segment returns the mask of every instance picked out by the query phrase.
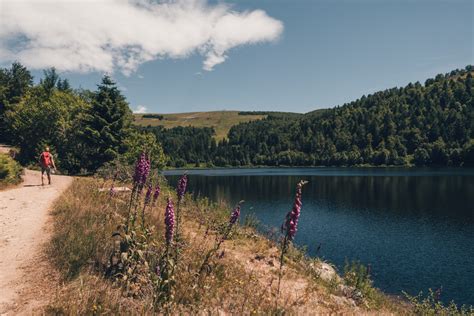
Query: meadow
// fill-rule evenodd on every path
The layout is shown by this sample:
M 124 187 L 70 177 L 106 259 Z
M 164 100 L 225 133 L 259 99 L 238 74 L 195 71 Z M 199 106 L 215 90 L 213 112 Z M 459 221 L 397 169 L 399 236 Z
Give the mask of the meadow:
M 267 115 L 260 114 L 258 115 L 239 115 L 239 111 L 212 111 L 210 112 L 194 112 L 170 114 L 158 114 L 163 117 L 163 119 L 142 117 L 145 114 L 134 114 L 134 124 L 142 126 L 162 126 L 166 128 L 171 128 L 179 126 L 186 127 L 186 126 L 201 127 L 212 127 L 215 131 L 215 140 L 221 140 L 227 137 L 227 134 L 231 127 L 240 123 L 253 121 L 265 118 Z

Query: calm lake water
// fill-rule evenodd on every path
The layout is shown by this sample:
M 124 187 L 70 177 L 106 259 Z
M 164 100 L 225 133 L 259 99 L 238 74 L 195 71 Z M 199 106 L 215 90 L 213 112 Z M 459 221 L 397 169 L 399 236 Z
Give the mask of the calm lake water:
M 303 188 L 303 206 L 295 243 L 307 246 L 309 255 L 317 255 L 335 264 L 341 272 L 346 260 L 359 260 L 365 264 L 371 264 L 375 285 L 387 293 L 400 294 L 402 290 L 412 294 L 442 287 L 442 301 L 454 300 L 459 304 L 474 304 L 474 169 L 454 169 L 342 168 L 300 168 L 294 169 L 220 169 L 188 171 L 190 191 L 197 195 L 206 196 L 213 200 L 225 200 L 232 204 L 245 199 L 242 216 L 252 213 L 266 226 L 280 227 L 293 202 L 295 185 L 301 178 L 310 182 Z M 165 175 L 173 186 L 183 171 L 167 171 Z

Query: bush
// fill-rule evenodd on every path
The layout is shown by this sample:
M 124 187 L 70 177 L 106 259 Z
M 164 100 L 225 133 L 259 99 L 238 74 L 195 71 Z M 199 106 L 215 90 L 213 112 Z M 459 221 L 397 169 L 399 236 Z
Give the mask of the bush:
M 346 285 L 353 288 L 352 298 L 356 301 L 363 302 L 367 305 L 371 305 L 378 306 L 383 302 L 383 298 L 379 290 L 374 287 L 370 275 L 370 268 L 365 266 L 358 261 L 350 262 L 346 262 L 344 269 L 344 273 L 343 277 Z
M 0 187 L 21 182 L 22 167 L 14 160 L 10 156 L 6 154 L 0 154 Z
M 441 296 L 441 290 L 433 291 L 430 288 L 427 296 L 423 296 L 423 293 L 421 292 L 416 296 L 411 296 L 404 292 L 404 294 L 414 307 L 413 313 L 417 315 L 458 315 L 462 316 L 467 315 L 474 315 L 474 308 L 471 306 L 464 306 L 458 307 L 454 302 L 450 302 L 448 305 L 444 305 L 439 299 L 440 294 Z

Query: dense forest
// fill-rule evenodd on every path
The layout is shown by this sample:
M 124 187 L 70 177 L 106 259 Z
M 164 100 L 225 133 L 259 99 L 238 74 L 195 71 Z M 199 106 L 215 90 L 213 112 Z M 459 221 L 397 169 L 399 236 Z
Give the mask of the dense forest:
M 350 103 L 327 110 L 318 110 L 302 115 L 270 115 L 265 119 L 239 124 L 231 128 L 226 139 L 215 144 L 210 130 L 202 130 L 192 127 L 164 130 L 159 127 L 148 127 L 164 145 L 164 151 L 170 156 L 169 165 L 178 167 L 187 164 L 218 166 L 247 166 L 256 165 L 281 166 L 413 165 L 462 166 L 474 165 L 474 128 L 473 69 L 471 65 L 464 69 L 458 70 L 426 80 L 425 84 L 411 83 L 402 88 L 394 88 L 368 95 Z
M 153 134 L 136 130 L 132 124 L 132 114 L 128 103 L 113 80 L 106 74 L 95 91 L 72 88 L 67 79 L 62 79 L 53 68 L 44 71 L 44 75 L 36 85 L 28 69 L 19 63 L 13 63 L 10 68 L 0 68 L 0 142 L 12 145 L 20 149 L 17 158 L 24 164 L 36 164 L 39 156 L 46 146 L 50 147 L 57 165 L 63 172 L 73 174 L 94 172 L 104 164 L 112 162 L 130 163 L 134 161 L 142 148 L 147 148 L 154 165 L 163 167 L 165 162 L 163 151 Z
M 215 133 L 214 128 L 204 127 L 199 128 L 190 126 L 186 127 L 176 127 L 168 129 L 161 126 L 136 127 L 144 131 L 153 133 L 162 146 L 164 151 L 168 158 L 168 162 L 169 166 L 178 167 L 185 167 L 187 164 L 192 163 L 196 166 L 200 166 L 200 163 L 206 163 L 211 166 L 217 148 L 217 144 L 213 136 Z

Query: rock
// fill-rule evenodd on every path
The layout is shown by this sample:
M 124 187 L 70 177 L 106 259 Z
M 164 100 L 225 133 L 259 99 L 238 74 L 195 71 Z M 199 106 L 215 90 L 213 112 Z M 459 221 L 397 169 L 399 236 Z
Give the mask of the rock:
M 126 187 L 114 187 L 113 189 L 115 193 L 122 192 L 130 192 L 131 190 L 130 188 Z M 109 192 L 110 190 L 110 188 L 99 188 L 98 191 L 101 192 Z
M 311 263 L 311 267 L 318 276 L 323 280 L 327 282 L 331 282 L 335 277 L 337 282 L 340 282 L 341 280 L 340 276 L 339 276 L 334 268 L 330 265 L 326 263 L 322 262 L 314 262 L 316 263 Z
M 355 307 L 357 306 L 354 300 L 344 297 L 338 296 L 331 294 L 330 296 L 331 298 L 338 306 L 343 307 L 349 306 L 354 308 Z

